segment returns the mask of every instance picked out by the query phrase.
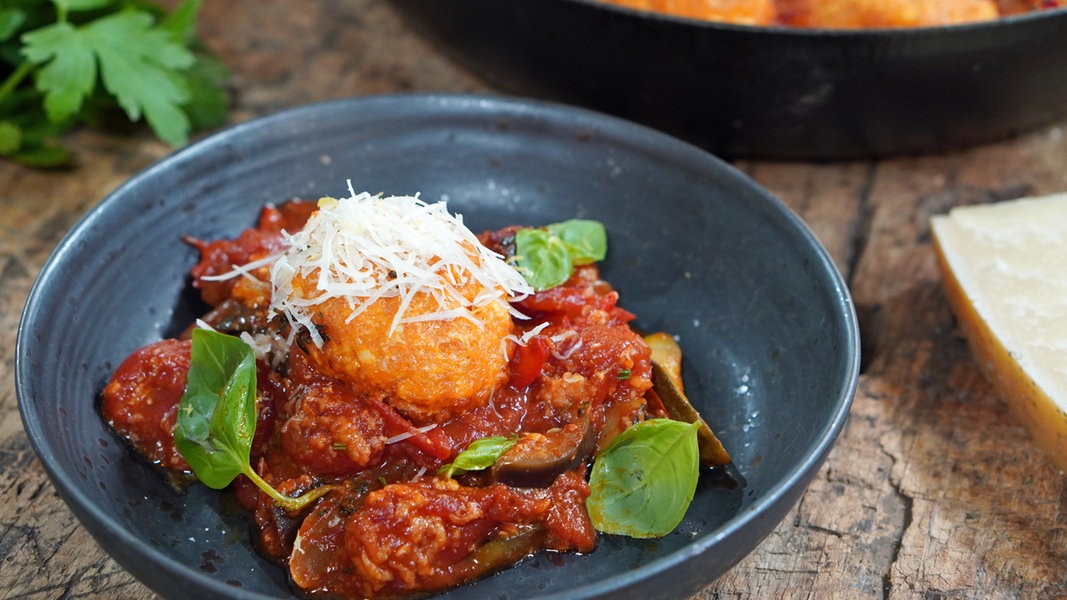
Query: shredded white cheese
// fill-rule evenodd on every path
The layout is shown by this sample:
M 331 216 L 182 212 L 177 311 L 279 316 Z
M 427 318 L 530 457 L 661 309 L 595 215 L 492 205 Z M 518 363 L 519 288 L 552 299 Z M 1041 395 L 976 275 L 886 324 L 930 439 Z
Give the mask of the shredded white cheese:
M 385 440 L 385 444 L 388 445 L 396 443 L 412 437 L 417 433 L 425 433 L 435 428 L 438 425 L 434 423 L 424 426 L 415 428 L 415 430 L 400 433 L 390 437 Z
M 322 347 L 322 339 L 312 320 L 318 305 L 330 298 L 343 299 L 351 309 L 350 321 L 380 298 L 398 297 L 401 304 L 392 322 L 390 335 L 400 323 L 467 318 L 478 324 L 472 310 L 494 303 L 503 303 L 512 314 L 521 317 L 509 304 L 534 292 L 521 274 L 501 256 L 484 247 L 458 216 L 449 213 L 444 202 L 429 204 L 414 196 L 379 197 L 364 193 L 356 194 L 349 182 L 349 199 L 322 198 L 316 211 L 302 230 L 286 237 L 289 249 L 274 262 L 271 269 L 272 299 L 271 310 L 287 317 L 294 330 L 304 328 L 317 346 Z M 421 314 L 406 315 L 410 301 L 419 293 L 429 294 L 436 302 L 437 310 Z M 483 292 L 468 300 L 459 289 L 474 282 Z M 297 278 L 314 288 L 303 295 L 294 283 Z
M 285 358 L 285 351 L 279 351 L 275 346 L 275 337 L 261 333 L 257 333 L 253 334 L 247 331 L 242 331 L 238 337 L 252 349 L 256 359 L 265 360 L 269 360 L 276 369 Z M 198 317 L 195 321 L 196 328 L 217 332 L 219 331 L 210 324 Z
M 213 275 L 206 275 L 199 278 L 204 281 L 222 281 L 232 279 L 239 276 L 244 276 L 254 281 L 259 280 L 250 273 L 255 269 L 273 264 L 277 259 L 279 255 L 272 255 L 267 257 L 247 263 L 243 265 L 231 265 L 232 269 L 224 273 Z
M 505 360 L 508 360 L 510 356 L 509 352 L 508 343 L 510 342 L 524 347 L 528 345 L 530 339 L 537 335 L 544 329 L 550 325 L 547 321 L 523 333 L 521 337 L 513 335 L 506 335 L 501 341 L 501 347 Z

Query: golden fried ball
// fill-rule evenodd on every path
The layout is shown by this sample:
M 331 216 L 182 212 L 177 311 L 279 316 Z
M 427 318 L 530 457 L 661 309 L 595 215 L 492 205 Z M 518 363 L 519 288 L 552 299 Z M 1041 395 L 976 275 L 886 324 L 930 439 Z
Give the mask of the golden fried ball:
M 887 28 L 947 25 L 994 19 L 1000 15 L 995 0 L 778 0 L 779 16 L 783 23 L 793 26 L 831 28 Z
M 493 392 L 506 382 L 514 328 L 509 300 L 533 291 L 520 273 L 500 255 L 491 251 L 442 203 L 429 204 L 414 196 L 381 197 L 355 193 L 344 199 L 323 198 L 303 229 L 288 238 L 289 248 L 271 266 L 272 296 L 271 310 L 286 316 L 311 364 L 323 374 L 350 384 L 357 392 L 376 396 L 416 423 L 440 422 L 488 402 Z
M 320 304 L 316 320 L 324 339 L 322 348 L 307 344 L 308 359 L 324 374 L 349 382 L 362 391 L 383 395 L 386 402 L 402 414 L 417 423 L 441 422 L 457 414 L 487 403 L 492 393 L 508 380 L 507 336 L 512 334 L 514 326 L 507 308 L 499 303 L 473 308 L 471 313 L 481 324 L 463 318 L 402 323 L 390 334 L 394 317 L 400 304 L 399 296 L 379 299 L 350 321 L 351 309 L 343 299 L 331 298 Z M 424 292 L 414 296 L 406 311 L 407 315 L 419 315 L 437 309 L 436 301 Z
M 775 23 L 776 13 L 774 0 L 607 0 L 612 3 L 633 8 L 653 11 L 676 16 L 749 25 L 769 25 Z

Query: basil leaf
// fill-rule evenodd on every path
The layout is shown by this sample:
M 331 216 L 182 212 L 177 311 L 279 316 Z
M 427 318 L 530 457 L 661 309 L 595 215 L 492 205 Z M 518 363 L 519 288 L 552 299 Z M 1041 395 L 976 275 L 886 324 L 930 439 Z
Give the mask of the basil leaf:
M 606 256 L 607 243 L 605 228 L 597 221 L 572 219 L 538 228 L 524 228 L 517 230 L 515 235 L 516 265 L 527 281 L 537 291 L 547 290 L 562 284 L 573 275 L 574 266 L 588 264 L 601 260 Z
M 573 272 L 573 263 L 567 247 L 560 238 L 541 228 L 526 228 L 517 230 L 515 235 L 516 253 L 516 265 L 527 281 L 535 290 L 542 291 L 558 286 L 567 280 Z
M 564 242 L 571 256 L 572 262 L 576 265 L 584 265 L 603 260 L 606 255 L 607 245 L 606 230 L 600 222 L 582 219 L 571 219 L 563 222 L 548 225 L 547 229 Z
M 175 444 L 199 480 L 211 488 L 221 489 L 230 484 L 237 475 L 243 474 L 274 500 L 277 505 L 290 512 L 297 511 L 332 490 L 333 486 L 326 485 L 314 488 L 295 498 L 285 496 L 276 490 L 251 467 L 250 455 L 257 419 L 256 405 L 257 379 L 255 356 L 251 347 L 239 338 L 197 327 L 192 333 L 191 355 L 186 388 L 179 403 L 177 420 L 174 430 Z
M 590 476 L 590 495 L 585 503 L 594 527 L 601 532 L 640 538 L 660 537 L 669 533 L 680 523 L 694 496 L 699 472 L 699 456 L 697 440 L 697 425 L 666 419 L 652 419 L 632 426 L 619 435 L 595 460 Z
M 502 436 L 490 436 L 473 441 L 463 452 L 457 455 L 453 462 L 443 465 L 436 474 L 450 478 L 469 471 L 482 470 L 491 467 L 502 454 L 514 446 L 517 441 L 517 436 L 506 437 Z
M 177 421 L 174 431 L 176 445 L 200 481 L 216 490 L 227 486 L 247 466 L 256 422 L 256 370 L 254 354 L 251 348 L 239 338 L 204 329 L 195 329 L 192 334 L 191 360 L 186 389 L 180 401 Z

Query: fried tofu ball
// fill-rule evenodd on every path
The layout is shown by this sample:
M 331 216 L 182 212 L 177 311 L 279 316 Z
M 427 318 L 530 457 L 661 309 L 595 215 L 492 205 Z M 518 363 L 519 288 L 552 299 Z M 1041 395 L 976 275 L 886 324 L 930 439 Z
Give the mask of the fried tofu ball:
M 1000 16 L 995 0 L 778 0 L 779 18 L 784 24 L 802 27 L 837 28 L 891 28 L 947 25 L 994 19 Z
M 774 0 L 607 0 L 612 3 L 633 8 L 653 11 L 676 16 L 715 21 L 749 25 L 768 25 L 775 22 L 776 13 Z

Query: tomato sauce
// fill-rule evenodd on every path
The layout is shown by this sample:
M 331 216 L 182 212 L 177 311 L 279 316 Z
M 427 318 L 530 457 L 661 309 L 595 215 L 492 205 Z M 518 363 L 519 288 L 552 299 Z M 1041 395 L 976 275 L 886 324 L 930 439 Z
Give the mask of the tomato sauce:
M 595 451 L 630 424 L 657 415 L 644 399 L 651 386 L 650 353 L 643 339 L 631 329 L 632 314 L 617 306 L 618 295 L 592 265 L 580 267 L 566 284 L 518 301 L 514 308 L 531 318 L 515 320 L 521 336 L 510 361 L 508 382 L 494 392 L 488 403 L 439 423 L 417 425 L 392 408 L 387 397 L 367 392 L 318 371 L 297 337 L 279 361 L 261 358 L 257 366 L 257 425 L 251 460 L 257 473 L 280 492 L 292 496 L 323 485 L 333 489 L 309 508 L 291 515 L 243 476 L 230 485 L 240 505 L 249 511 L 259 551 L 289 572 L 294 587 L 305 595 L 354 598 L 389 597 L 446 590 L 508 566 L 537 551 L 590 552 L 596 547 L 596 535 L 585 508 L 587 468 Z M 301 228 L 315 204 L 297 201 L 264 209 L 258 224 L 231 240 L 188 240 L 202 255 L 190 274 L 212 311 L 203 317 L 208 324 L 228 333 L 265 337 L 276 345 L 287 338 L 286 324 L 266 313 L 270 294 L 265 263 L 249 270 L 249 277 L 218 278 L 238 266 L 265 260 L 284 249 L 283 232 Z M 189 366 L 189 340 L 164 340 L 136 351 L 119 367 L 103 392 L 102 416 L 138 453 L 164 469 L 187 473 L 190 467 L 174 447 L 175 412 Z M 516 436 L 517 444 L 492 468 L 446 478 L 435 473 L 474 441 L 490 436 Z M 513 252 L 514 226 L 480 235 L 481 243 L 505 256 Z

